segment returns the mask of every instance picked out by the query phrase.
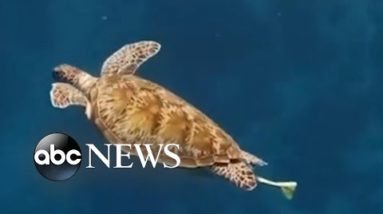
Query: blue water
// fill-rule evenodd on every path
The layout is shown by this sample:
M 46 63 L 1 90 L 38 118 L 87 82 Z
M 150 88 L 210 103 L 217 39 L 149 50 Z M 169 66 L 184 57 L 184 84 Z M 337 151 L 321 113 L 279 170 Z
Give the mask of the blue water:
M 0 56 L 1 88 L 0 159 L 1 174 L 0 213 L 154 213 L 159 214 L 236 213 L 330 214 L 383 213 L 383 0 L 334 0 L 308 1 L 302 0 L 186 1 L 60 0 L 40 1 L 0 0 Z M 82 168 L 72 179 L 62 182 L 51 182 L 39 175 L 33 166 L 32 154 L 35 146 L 42 137 L 52 132 L 65 132 L 74 137 L 84 149 L 85 143 L 94 143 L 101 146 L 105 141 L 94 125 L 87 120 L 81 107 L 62 110 L 51 108 L 48 93 L 52 82 L 51 73 L 53 66 L 62 63 L 69 63 L 87 70 L 94 75 L 98 75 L 103 60 L 123 44 L 150 39 L 162 43 L 162 51 L 142 66 L 138 74 L 166 86 L 204 111 L 231 134 L 243 148 L 260 156 L 269 162 L 269 166 L 255 169 L 259 175 L 276 179 L 295 179 L 300 183 L 293 201 L 286 200 L 276 189 L 261 185 L 251 192 L 245 192 L 204 170 L 183 170 L 143 169 L 119 170 L 100 168 L 92 170 Z

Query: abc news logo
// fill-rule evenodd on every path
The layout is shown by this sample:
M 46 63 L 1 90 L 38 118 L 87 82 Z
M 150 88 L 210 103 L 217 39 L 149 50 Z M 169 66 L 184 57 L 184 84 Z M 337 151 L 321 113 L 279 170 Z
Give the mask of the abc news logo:
M 79 145 L 73 138 L 65 134 L 59 133 L 53 133 L 41 139 L 35 149 L 34 156 L 34 161 L 36 168 L 41 175 L 49 180 L 58 181 L 67 180 L 76 174 L 81 165 L 82 159 L 82 153 Z M 123 158 L 130 159 L 130 152 L 123 152 L 127 150 L 130 151 L 134 149 L 144 169 L 149 161 L 154 169 L 157 165 L 160 154 L 163 153 L 170 158 L 174 160 L 174 164 L 170 165 L 163 163 L 163 168 L 177 168 L 180 164 L 180 159 L 178 155 L 174 153 L 174 149 L 179 149 L 179 144 L 166 144 L 168 145 L 159 144 L 159 149 L 156 155 L 153 151 L 150 144 L 144 144 L 145 152 L 142 149 L 142 145 L 138 144 L 115 144 L 115 166 L 112 168 L 132 168 L 134 163 L 127 164 L 123 164 Z M 105 144 L 107 151 L 105 155 L 93 144 L 86 144 L 88 151 L 88 162 L 86 168 L 95 168 L 92 163 L 92 157 L 98 158 L 107 168 L 111 168 L 111 144 Z

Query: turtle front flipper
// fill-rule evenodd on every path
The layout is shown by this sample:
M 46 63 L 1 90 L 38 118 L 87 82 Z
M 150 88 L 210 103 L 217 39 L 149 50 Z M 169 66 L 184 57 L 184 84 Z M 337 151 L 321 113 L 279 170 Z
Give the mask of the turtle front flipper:
M 57 108 L 65 108 L 72 105 L 77 105 L 86 107 L 86 114 L 89 119 L 91 115 L 91 110 L 89 102 L 86 96 L 81 91 L 69 84 L 65 83 L 52 83 L 52 88 L 50 92 L 50 97 L 52 105 Z
M 159 43 L 152 41 L 143 41 L 125 45 L 114 53 L 108 58 L 104 61 L 102 68 L 101 75 L 114 74 L 134 74 L 140 65 L 150 58 L 155 55 L 159 52 L 161 46 Z
M 220 176 L 222 176 L 229 180 L 237 186 L 248 191 L 250 191 L 254 189 L 257 185 L 257 180 L 255 175 L 250 166 L 246 163 L 242 161 L 239 162 L 222 164 L 218 163 L 214 164 L 211 169 L 215 173 Z

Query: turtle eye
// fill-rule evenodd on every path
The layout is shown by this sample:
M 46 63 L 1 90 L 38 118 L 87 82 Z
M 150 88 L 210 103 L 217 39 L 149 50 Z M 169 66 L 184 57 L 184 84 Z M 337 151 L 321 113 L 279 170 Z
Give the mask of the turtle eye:
M 52 77 L 54 81 L 59 81 L 60 78 L 58 72 L 54 71 L 52 73 Z
M 54 81 L 67 83 L 68 82 L 63 76 L 61 71 L 60 70 L 56 70 L 56 68 L 52 73 L 52 77 Z

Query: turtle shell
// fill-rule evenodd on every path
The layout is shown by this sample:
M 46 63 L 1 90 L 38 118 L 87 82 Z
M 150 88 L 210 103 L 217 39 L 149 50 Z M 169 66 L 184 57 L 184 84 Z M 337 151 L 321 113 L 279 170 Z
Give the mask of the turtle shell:
M 180 149 L 172 151 L 178 154 L 181 160 L 181 166 L 186 167 L 190 167 L 209 166 L 215 163 L 226 163 L 241 159 L 241 150 L 234 140 L 216 124 L 203 113 L 176 95 L 157 84 L 133 75 L 121 75 L 115 74 L 102 76 L 98 81 L 92 91 L 90 97 L 92 105 L 92 118 L 103 133 L 110 143 L 119 144 L 152 144 L 154 151 L 158 150 L 160 144 L 178 144 Z M 164 155 L 160 155 L 160 161 L 169 164 L 174 164 L 174 160 Z M 134 154 L 134 150 L 129 152 Z

